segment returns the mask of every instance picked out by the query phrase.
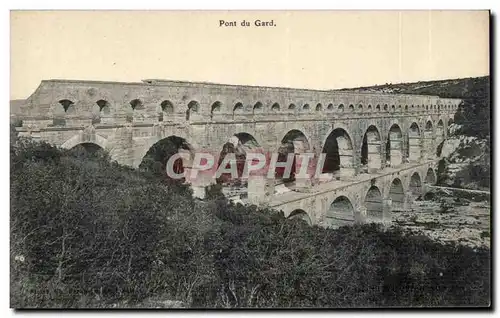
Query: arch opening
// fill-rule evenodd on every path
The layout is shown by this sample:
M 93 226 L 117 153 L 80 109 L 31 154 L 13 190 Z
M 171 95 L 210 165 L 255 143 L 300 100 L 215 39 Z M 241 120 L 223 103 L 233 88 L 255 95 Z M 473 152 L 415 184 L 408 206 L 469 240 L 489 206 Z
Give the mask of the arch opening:
M 110 112 L 110 105 L 108 101 L 102 99 L 100 100 L 99 100 L 95 103 L 98 105 L 99 109 L 99 111 L 105 114 L 109 114 Z
M 422 187 L 420 175 L 416 172 L 414 173 L 413 173 L 410 179 L 409 188 L 409 193 L 416 197 L 420 196 L 422 193 Z
M 166 173 L 167 163 L 174 154 L 181 153 L 185 153 L 188 159 L 184 160 L 181 158 L 177 158 L 173 163 L 173 172 L 177 174 L 184 174 L 186 169 L 191 167 L 192 153 L 193 149 L 189 143 L 183 138 L 173 135 L 160 140 L 151 146 L 142 159 L 139 168 L 148 171 L 152 172 L 155 174 L 163 175 L 169 179 L 172 177 Z
M 83 142 L 85 143 L 80 143 L 74 146 L 70 149 L 69 150 L 71 154 L 78 157 L 82 157 L 93 156 L 104 152 L 104 150 L 102 147 L 95 143 L 89 142 Z
M 318 103 L 316 106 L 316 111 L 321 111 L 323 108 L 321 103 Z
M 441 118 L 438 122 L 436 130 L 436 134 L 438 138 L 443 139 L 445 138 L 444 123 L 442 119 Z
M 362 167 L 361 172 L 370 173 L 375 172 L 381 168 L 381 139 L 380 134 L 378 130 L 374 125 L 369 126 L 364 135 L 362 144 L 361 153 L 361 163 Z
M 396 178 L 392 181 L 391 186 L 389 192 L 389 197 L 392 201 L 392 210 L 395 211 L 404 211 L 405 195 L 402 183 L 400 179 Z
M 359 217 L 355 215 L 353 207 L 350 200 L 344 196 L 339 196 L 332 202 L 326 215 L 326 220 L 327 226 L 332 227 L 337 227 L 346 225 L 350 225 L 357 221 L 359 221 Z
M 217 101 L 213 103 L 211 107 L 211 115 L 214 115 L 212 114 L 217 113 L 221 111 L 222 103 L 219 101 Z
M 236 165 L 236 177 L 229 173 L 222 173 L 216 180 L 217 183 L 231 186 L 246 187 L 247 183 L 242 177 L 246 161 L 247 154 L 250 153 L 261 152 L 261 147 L 255 138 L 251 134 L 244 132 L 233 134 L 223 146 L 221 152 L 219 153 L 218 166 L 219 168 L 223 163 L 224 160 L 230 153 L 231 157 L 226 163 L 224 168 L 230 170 L 232 165 Z
M 397 166 L 403 163 L 402 139 L 402 132 L 398 124 L 393 124 L 390 129 L 387 140 L 386 149 L 386 165 L 393 166 Z
M 431 168 L 430 167 L 427 171 L 425 181 L 426 184 L 435 185 L 436 183 L 436 175 L 433 169 Z
M 142 101 L 139 99 L 132 99 L 134 100 L 130 101 L 130 104 L 133 110 L 139 110 L 144 109 L 144 105 Z
M 297 209 L 293 211 L 290 214 L 287 218 L 290 219 L 297 219 L 305 221 L 308 225 L 312 225 L 312 223 L 311 219 L 307 213 L 303 210 L 301 209 Z
M 74 111 L 74 102 L 70 100 L 66 99 L 59 100 L 59 102 L 62 105 L 65 112 L 69 113 Z
M 342 104 L 341 103 L 338 107 L 338 111 L 341 112 L 345 111 L 344 110 L 344 105 Z
M 305 105 L 304 103 L 302 110 L 306 111 L 310 110 L 310 105 L 306 103 Z
M 294 158 L 289 178 L 285 174 L 285 167 L 277 167 L 275 171 L 276 180 L 281 180 L 285 183 L 291 182 L 295 180 L 295 174 L 298 168 L 300 169 L 298 160 L 296 155 L 307 152 L 310 148 L 307 138 L 303 132 L 299 130 L 294 129 L 287 132 L 281 141 L 281 145 L 278 150 L 278 155 L 277 162 L 284 163 L 282 162 L 287 162 L 289 154 L 294 154 Z
M 172 102 L 168 101 L 170 100 L 164 100 L 160 105 L 162 109 L 163 112 L 167 114 L 173 114 L 174 112 L 174 108 Z
M 426 123 L 424 131 L 424 149 L 425 157 L 428 159 L 432 159 L 433 155 L 434 156 L 435 152 L 433 149 L 434 140 L 433 125 L 431 121 L 430 120 L 426 122 Z
M 271 108 L 271 110 L 276 112 L 280 110 L 280 105 L 278 103 L 274 103 Z
M 418 162 L 420 158 L 421 154 L 420 135 L 420 130 L 417 123 L 413 122 L 415 123 L 412 123 L 408 131 L 408 149 L 409 147 L 408 154 L 408 160 L 411 162 Z
M 367 222 L 379 222 L 383 220 L 383 210 L 382 195 L 379 189 L 375 186 L 371 186 L 368 191 L 365 197 L 364 203 L 366 210 Z
M 344 129 L 340 128 L 336 128 L 328 136 L 321 152 L 326 154 L 325 160 L 322 171 L 324 173 L 331 173 L 338 178 L 342 176 L 352 176 L 354 173 L 354 162 L 353 145 L 350 137 Z
M 188 104 L 188 108 L 186 111 L 186 120 L 189 120 L 192 114 L 198 113 L 199 109 L 199 104 L 198 102 L 193 100 Z
M 295 110 L 296 108 L 295 104 L 291 103 L 288 108 L 290 110 Z
M 263 104 L 261 102 L 257 102 L 253 107 L 253 111 L 254 115 L 256 113 L 261 113 L 263 110 Z

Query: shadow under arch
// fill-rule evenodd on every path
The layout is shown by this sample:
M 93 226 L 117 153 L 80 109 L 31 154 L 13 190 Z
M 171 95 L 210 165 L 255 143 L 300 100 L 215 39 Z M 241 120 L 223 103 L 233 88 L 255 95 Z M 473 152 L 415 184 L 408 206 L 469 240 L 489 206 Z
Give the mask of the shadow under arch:
M 403 163 L 402 139 L 402 130 L 398 124 L 393 124 L 390 129 L 387 140 L 386 149 L 386 162 L 391 166 L 397 166 Z
M 326 215 L 326 225 L 330 227 L 338 227 L 352 224 L 359 221 L 359 216 L 356 216 L 351 201 L 344 195 L 339 196 L 331 203 Z
M 236 177 L 229 173 L 223 173 L 216 179 L 217 183 L 236 186 L 242 184 L 241 178 L 244 172 L 247 154 L 250 153 L 262 153 L 262 148 L 254 136 L 245 132 L 241 132 L 235 134 L 228 139 L 221 149 L 217 163 L 218 170 L 222 164 L 225 166 L 221 169 L 229 170 L 233 168 L 232 165 L 236 165 Z M 230 157 L 224 162 L 228 154 Z
M 304 210 L 300 209 L 293 210 L 287 218 L 288 219 L 299 219 L 305 221 L 308 225 L 312 225 L 312 222 L 310 216 Z
M 284 175 L 285 171 L 285 167 L 277 167 L 275 170 L 275 176 L 277 180 L 283 180 L 285 183 L 293 181 L 295 178 L 295 174 L 297 170 L 297 166 L 296 158 L 296 154 L 305 153 L 310 149 L 310 144 L 305 134 L 301 130 L 293 129 L 288 131 L 282 139 L 281 144 L 278 150 L 278 154 L 277 163 L 282 163 L 287 162 L 289 154 L 294 154 L 294 160 L 293 158 L 292 168 L 290 172 L 290 176 Z
M 354 173 L 354 149 L 352 140 L 347 131 L 341 128 L 337 128 L 330 132 L 330 133 L 325 141 L 322 151 L 325 155 L 325 159 L 322 171 L 324 173 L 332 173 L 335 177 L 348 176 L 352 176 Z
M 178 153 L 186 153 L 189 160 L 185 160 L 182 158 L 176 158 L 172 165 L 174 174 L 184 174 L 186 169 L 190 167 L 193 155 L 193 148 L 184 138 L 173 135 L 164 138 L 158 141 L 151 146 L 143 157 L 139 165 L 139 169 L 149 171 L 155 174 L 164 175 L 169 179 L 173 178 L 166 173 L 167 163 L 172 156 Z M 183 176 L 182 180 L 186 180 Z
M 402 211 L 404 210 L 405 198 L 405 194 L 403 186 L 401 180 L 398 178 L 396 178 L 392 181 L 389 192 L 389 197 L 392 201 L 392 210 L 395 211 Z
M 370 125 L 367 129 L 363 137 L 361 152 L 361 163 L 362 167 L 361 172 L 371 173 L 375 172 L 381 168 L 381 136 L 379 131 L 376 126 Z
M 410 126 L 408 130 L 408 160 L 411 162 L 418 162 L 420 158 L 421 154 L 421 134 L 420 129 L 417 123 L 413 122 Z
M 419 172 L 414 172 L 411 176 L 410 178 L 409 189 L 408 189 L 410 194 L 413 196 L 417 197 L 421 195 L 422 195 L 422 184 L 420 176 L 418 173 Z
M 430 167 L 427 171 L 425 181 L 426 184 L 435 185 L 437 180 L 436 175 L 433 169 L 431 168 Z
M 367 222 L 381 222 L 383 219 L 383 209 L 382 194 L 380 190 L 377 186 L 371 186 L 367 192 L 365 198 L 364 203 L 366 210 Z

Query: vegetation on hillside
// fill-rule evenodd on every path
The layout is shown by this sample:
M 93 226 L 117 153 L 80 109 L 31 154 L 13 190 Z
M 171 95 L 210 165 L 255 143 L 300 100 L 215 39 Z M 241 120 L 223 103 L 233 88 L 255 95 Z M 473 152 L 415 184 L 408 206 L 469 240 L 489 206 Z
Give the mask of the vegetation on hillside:
M 225 199 L 216 188 L 210 189 L 208 199 L 204 201 L 194 200 L 188 187 L 146 169 L 136 170 L 113 163 L 102 153 L 92 154 L 58 149 L 47 144 L 18 140 L 14 136 L 11 148 L 11 307 L 146 307 L 155 300 L 177 300 L 189 307 L 346 307 L 411 306 L 488 306 L 490 297 L 490 251 L 450 244 L 445 245 L 396 229 L 387 230 L 373 224 L 344 227 L 336 230 L 310 226 L 300 219 L 286 219 L 281 212 L 232 204 Z

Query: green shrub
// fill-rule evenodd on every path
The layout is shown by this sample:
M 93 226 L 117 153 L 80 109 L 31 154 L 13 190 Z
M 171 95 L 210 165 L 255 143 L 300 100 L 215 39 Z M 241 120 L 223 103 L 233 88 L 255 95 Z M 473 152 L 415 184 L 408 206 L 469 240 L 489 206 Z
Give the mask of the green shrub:
M 82 155 L 69 151 L 62 151 L 47 144 L 22 141 L 11 147 L 11 306 L 16 307 L 58 308 L 63 307 L 109 307 L 116 303 L 126 307 L 140 307 L 150 299 L 178 300 L 192 307 L 335 307 L 488 305 L 490 294 L 490 251 L 453 245 L 443 245 L 398 229 L 385 230 L 373 224 L 344 227 L 334 230 L 311 226 L 298 219 L 286 219 L 282 212 L 230 203 L 221 196 L 219 186 L 207 190 L 208 200 L 195 202 L 188 187 L 145 170 L 135 170 L 110 162 L 105 155 Z

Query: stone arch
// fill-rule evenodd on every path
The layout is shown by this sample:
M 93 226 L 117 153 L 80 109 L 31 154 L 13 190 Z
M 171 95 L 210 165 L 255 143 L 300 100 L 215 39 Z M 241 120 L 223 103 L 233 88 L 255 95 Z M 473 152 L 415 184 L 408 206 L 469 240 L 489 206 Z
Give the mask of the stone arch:
M 253 111 L 254 115 L 256 113 L 261 113 L 263 110 L 263 104 L 261 102 L 257 102 L 253 107 Z
M 199 104 L 197 101 L 193 100 L 189 102 L 188 105 L 186 112 L 186 120 L 189 120 L 191 116 L 191 114 L 198 113 L 199 111 Z
M 308 139 L 304 133 L 300 130 L 296 129 L 293 129 L 288 131 L 282 139 L 281 144 L 278 150 L 278 155 L 277 162 L 286 162 L 289 154 L 294 153 L 294 160 L 290 174 L 290 177 L 284 176 L 285 168 L 276 168 L 275 174 L 277 179 L 283 179 L 284 177 L 285 182 L 294 180 L 297 169 L 300 169 L 300 164 L 297 160 L 297 154 L 306 153 L 310 148 L 310 144 Z
M 388 104 L 384 104 L 384 111 L 388 111 Z
M 323 108 L 321 103 L 318 103 L 316 106 L 316 111 L 322 111 Z
M 97 144 L 93 142 L 84 142 L 76 145 L 69 149 L 75 153 L 75 152 L 79 155 L 93 154 L 99 151 L 103 151 L 104 149 L 100 146 Z
M 433 169 L 431 168 L 430 167 L 427 171 L 425 181 L 426 184 L 435 185 L 436 183 L 436 175 Z
M 329 111 L 333 110 L 334 106 L 331 102 L 329 105 L 328 103 L 327 110 L 331 110 Z
M 105 114 L 109 114 L 110 112 L 110 103 L 107 101 L 103 99 L 101 99 L 96 102 L 97 106 L 98 104 L 99 110 L 99 111 Z
M 338 177 L 348 177 L 354 175 L 354 152 L 352 140 L 347 131 L 341 128 L 336 128 L 330 132 L 323 145 L 322 153 L 326 153 L 325 161 L 323 165 L 323 173 L 332 173 Z
M 395 178 L 392 182 L 390 186 L 389 193 L 389 198 L 391 199 L 392 203 L 392 210 L 395 211 L 402 211 L 404 210 L 405 200 L 405 194 L 402 182 L 399 178 Z
M 421 136 L 420 129 L 417 123 L 413 122 L 410 126 L 408 130 L 408 143 L 409 141 L 408 149 L 409 147 L 408 154 L 408 158 L 410 162 L 418 162 L 420 158 L 421 154 L 421 146 L 420 144 L 421 140 Z
M 172 102 L 168 100 L 164 100 L 160 105 L 162 109 L 163 112 L 167 114 L 173 114 L 174 112 L 174 107 Z
M 176 158 L 174 162 L 171 162 L 173 171 L 175 173 L 184 175 L 183 178 L 186 178 L 189 171 L 192 167 L 192 162 L 194 150 L 192 146 L 183 138 L 175 135 L 171 135 L 157 141 L 150 146 L 142 158 L 138 168 L 149 170 L 158 173 L 165 173 L 166 178 L 174 178 L 171 175 L 166 173 L 167 165 L 171 157 L 177 153 L 182 153 L 186 156 L 183 158 Z
M 380 111 L 381 109 L 381 107 L 378 103 L 376 106 L 376 111 Z
M 332 227 L 336 227 L 351 224 L 357 221 L 355 215 L 353 206 L 350 200 L 345 196 L 341 195 L 336 198 L 331 204 L 326 214 L 326 220 L 327 226 Z
M 354 109 L 354 105 L 350 104 L 349 107 L 349 112 L 354 112 L 355 108 Z
M 303 105 L 302 110 L 306 111 L 310 110 L 310 105 L 307 103 Z
M 386 162 L 389 162 L 390 166 L 397 166 L 403 163 L 402 138 L 402 131 L 398 124 L 393 124 L 390 129 L 387 140 L 386 149 Z
M 106 138 L 101 136 L 94 133 L 90 133 L 80 132 L 79 134 L 75 135 L 69 139 L 64 142 L 61 146 L 61 148 L 67 149 L 71 149 L 78 145 L 78 144 L 89 143 L 95 144 L 101 148 L 105 150 L 107 149 L 107 145 L 108 141 Z
M 214 115 L 212 114 L 217 113 L 221 111 L 222 107 L 222 103 L 219 101 L 215 101 L 211 106 L 211 115 Z
M 139 99 L 134 99 L 130 101 L 130 104 L 133 110 L 139 110 L 144 109 L 144 105 L 142 101 Z
M 296 105 L 293 103 L 291 103 L 288 107 L 289 110 L 295 110 L 296 109 Z
M 425 125 L 424 134 L 424 149 L 425 158 L 430 159 L 434 156 L 435 152 L 433 149 L 434 139 L 433 124 L 431 120 L 428 120 Z
M 280 106 L 279 103 L 274 103 L 271 108 L 271 110 L 276 112 L 280 110 Z
M 406 113 L 408 110 L 408 105 L 405 105 L 404 110 Z
M 365 197 L 364 204 L 366 210 L 367 222 L 379 222 L 383 220 L 383 205 L 382 194 L 380 190 L 377 186 L 371 186 L 367 192 Z
M 395 112 L 396 108 L 395 105 L 391 105 L 391 111 L 394 112 Z
M 363 172 L 367 172 L 371 173 L 375 172 L 381 168 L 381 136 L 379 131 L 376 126 L 370 125 L 367 129 L 363 137 L 361 152 L 361 163 Z
M 217 180 L 218 183 L 231 184 L 240 184 L 246 162 L 247 153 L 261 153 L 262 149 L 255 137 L 249 133 L 245 132 L 239 132 L 230 137 L 223 146 L 219 154 L 218 163 L 217 168 L 221 165 L 228 154 L 234 154 L 236 161 L 237 173 L 237 177 L 235 180 L 230 173 L 222 174 Z M 228 162 L 224 168 L 230 168 L 232 163 Z
M 372 106 L 370 103 L 367 108 L 369 113 L 370 112 L 372 111 Z
M 363 112 L 363 105 L 362 104 L 358 104 L 358 112 Z
M 341 103 L 338 107 L 338 111 L 340 112 L 344 112 L 344 105 L 342 104 Z
M 438 138 L 443 139 L 444 139 L 445 136 L 444 123 L 442 119 L 441 118 L 438 122 L 436 129 L 436 134 Z
M 288 217 L 286 218 L 291 219 L 300 219 L 304 221 L 309 225 L 312 225 L 312 223 L 311 219 L 307 213 L 303 210 L 301 209 L 297 209 L 293 211 L 292 211 Z
M 233 115 L 237 113 L 242 113 L 244 109 L 243 104 L 240 102 L 238 102 L 234 105 L 233 110 Z
M 72 101 L 68 99 L 62 99 L 58 101 L 61 105 L 66 113 L 73 113 L 74 111 L 74 107 L 75 103 Z
M 420 196 L 422 193 L 422 185 L 420 176 L 418 172 L 414 172 L 411 176 L 410 178 L 409 189 L 410 194 L 411 194 L 414 196 Z

